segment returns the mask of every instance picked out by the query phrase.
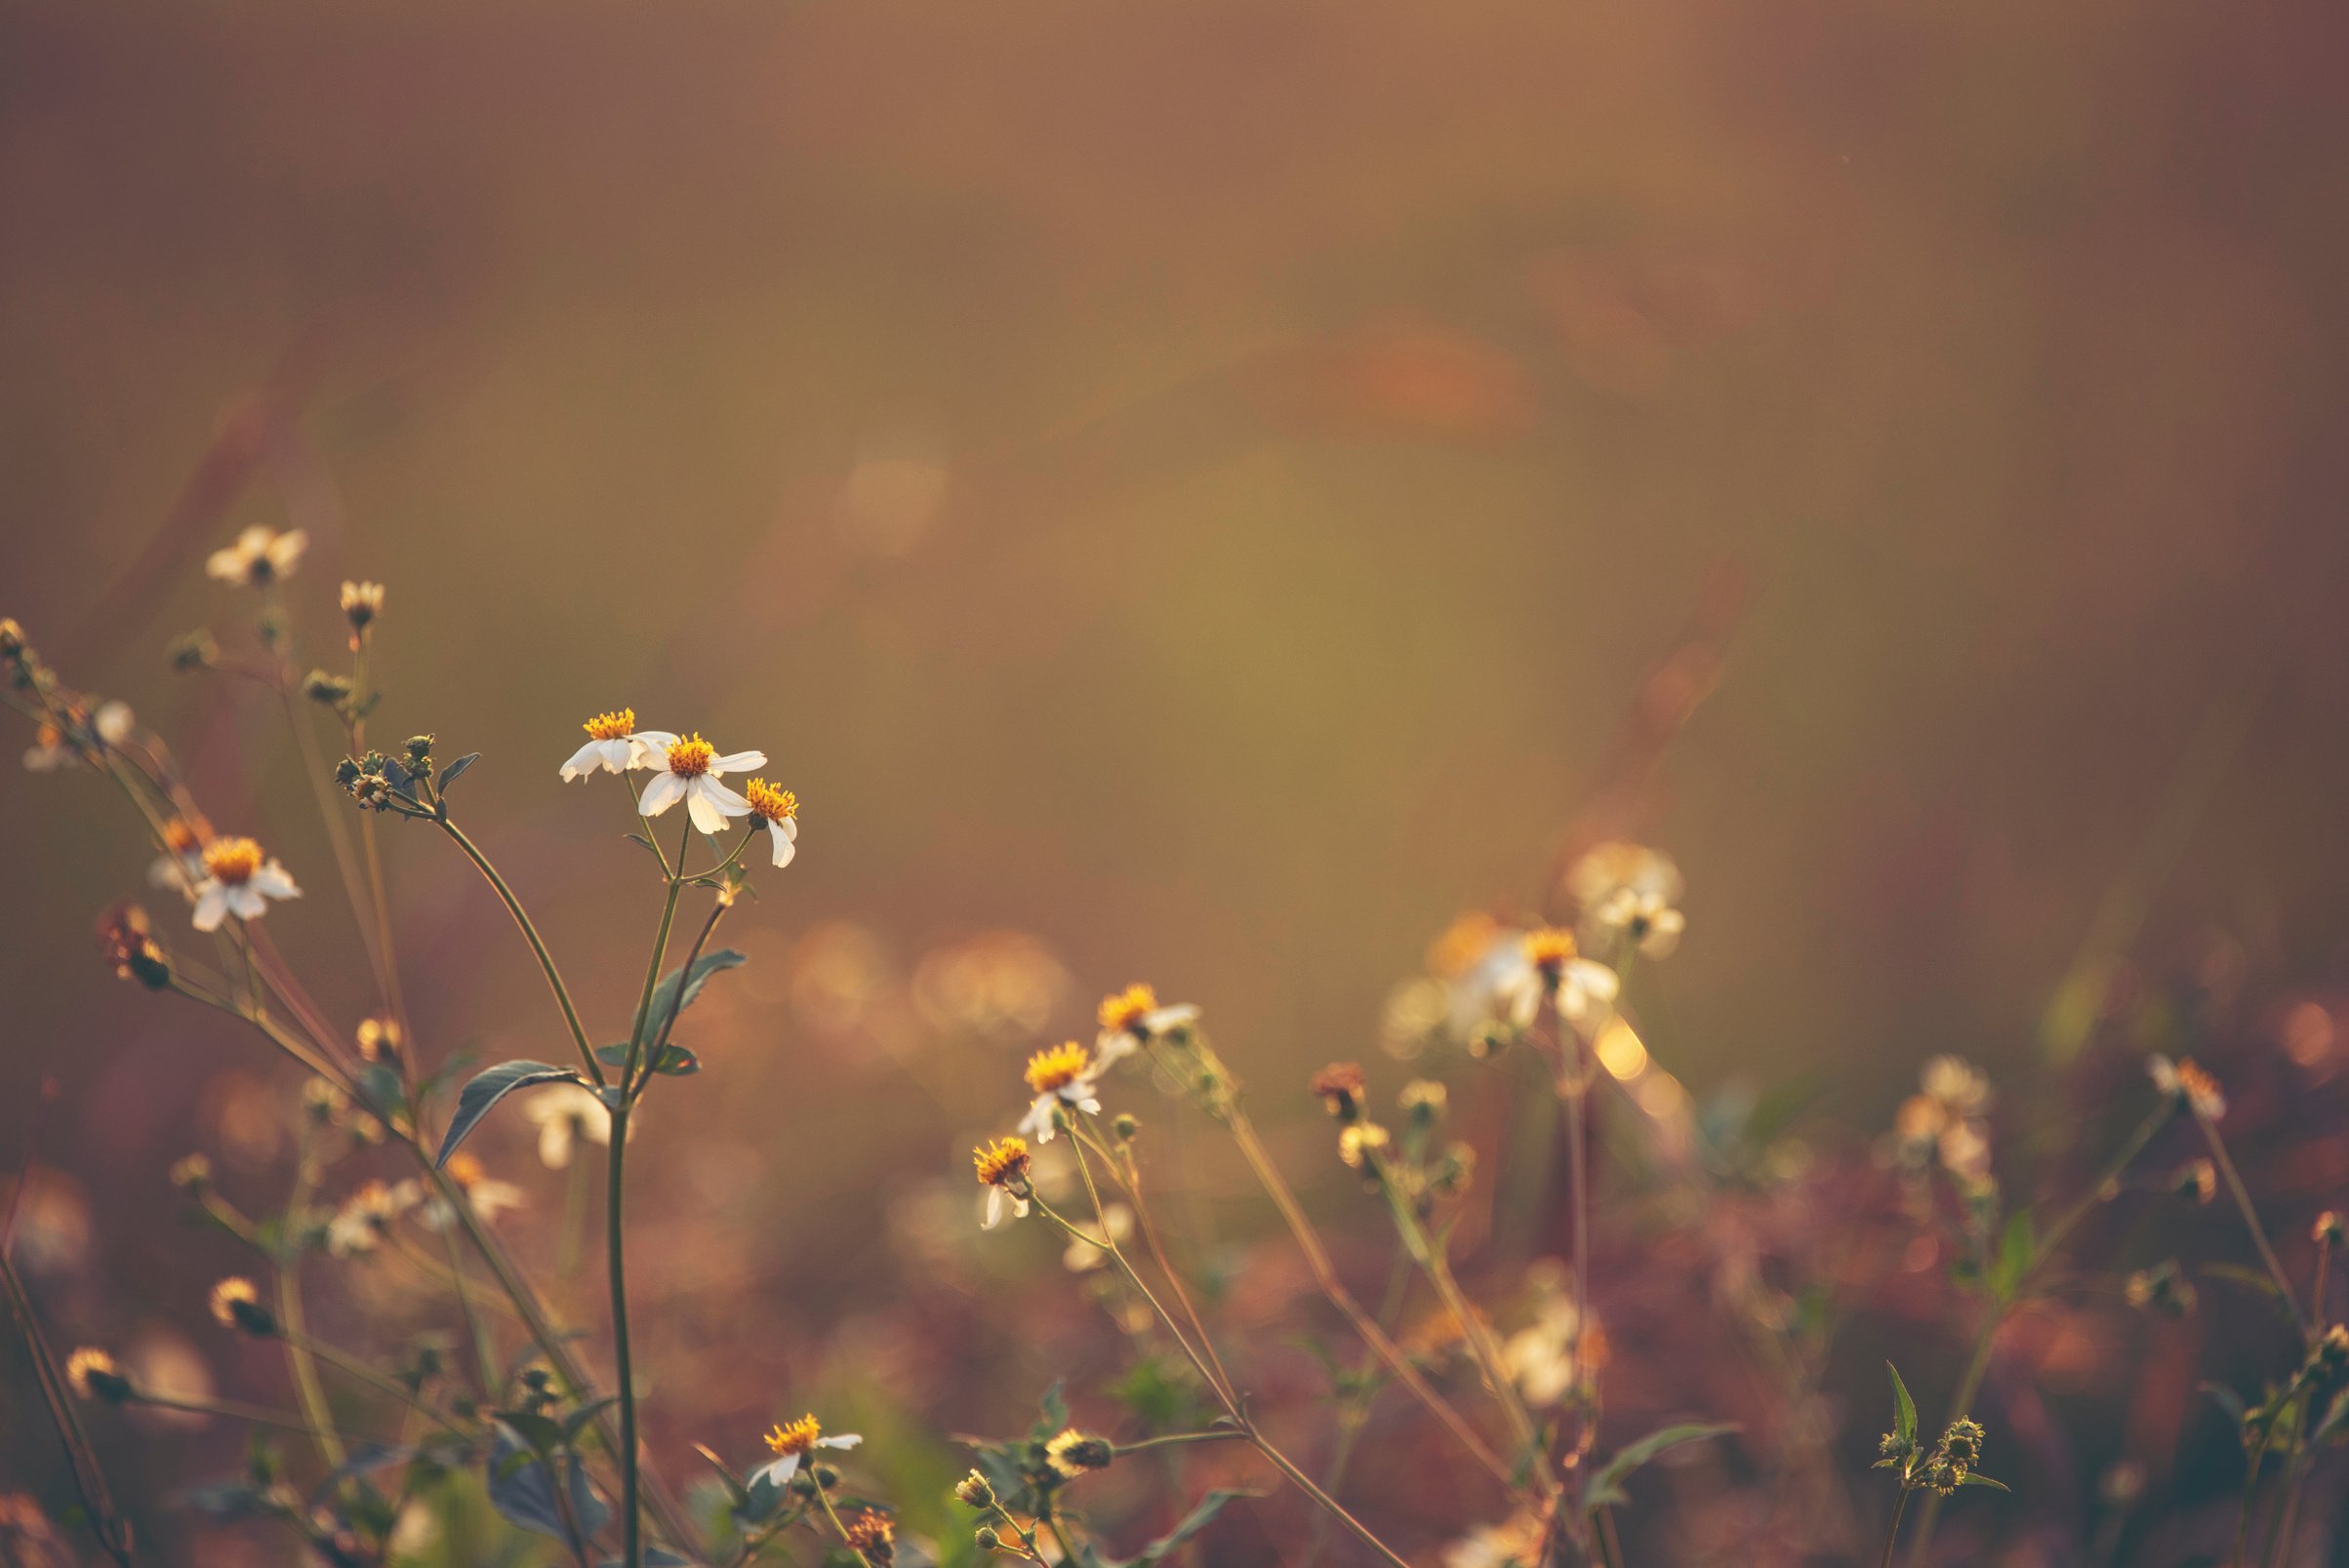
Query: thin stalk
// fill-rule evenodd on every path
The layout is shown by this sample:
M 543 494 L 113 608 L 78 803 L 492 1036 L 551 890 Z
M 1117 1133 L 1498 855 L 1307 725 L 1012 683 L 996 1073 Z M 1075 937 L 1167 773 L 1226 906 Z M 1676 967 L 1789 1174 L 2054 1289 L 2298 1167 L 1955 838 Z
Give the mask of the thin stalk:
M 552 957 L 520 902 L 487 858 L 453 822 L 435 817 L 436 824 L 454 841 L 489 882 L 528 942 L 553 993 L 586 1068 L 599 1086 L 607 1082 L 571 997 Z
M 636 1417 L 628 1313 L 623 1230 L 624 1163 L 630 1106 L 625 1098 L 612 1108 L 612 1136 L 608 1153 L 606 1205 L 606 1244 L 616 1363 L 616 1386 L 619 1403 L 619 1461 L 622 1484 L 623 1568 L 642 1568 L 638 1485 Z
M 2245 1568 L 2250 1528 L 2261 1467 L 2272 1441 L 2273 1431 L 2272 1427 L 2262 1430 L 2259 1446 L 2248 1456 L 2247 1473 L 2239 1504 L 2239 1517 L 2233 1545 L 2228 1560 L 2228 1568 Z
M 444 1226 L 440 1233 L 449 1264 L 448 1283 L 456 1300 L 474 1352 L 478 1383 L 485 1398 L 494 1403 L 501 1397 L 504 1382 L 499 1354 L 490 1329 L 473 1305 L 452 1226 Z
M 1968 1415 L 1987 1373 L 1997 1334 L 2009 1308 L 2070 1233 L 2099 1205 L 2118 1193 L 2121 1176 L 2174 1113 L 2174 1103 L 2166 1096 L 2108 1162 L 2096 1180 L 2035 1245 L 2008 1297 L 1992 1301 L 1985 1312 L 1973 1348 L 1951 1401 L 1944 1427 Z M 1927 1497 L 1917 1532 L 1905 1559 L 1907 1568 L 1922 1568 L 1944 1498 L 1934 1492 Z
M 871 1568 L 871 1560 L 864 1551 L 850 1540 L 848 1532 L 834 1509 L 829 1495 L 829 1489 L 818 1480 L 815 1487 L 815 1494 L 823 1511 L 843 1544 L 866 1568 Z M 1073 1555 L 1070 1555 L 1065 1559 L 1072 1563 L 1077 1561 Z
M 1231 1395 L 1235 1388 L 1185 1286 L 1170 1262 L 1141 1188 L 1138 1166 L 1128 1146 L 1122 1159 L 1117 1159 L 1089 1132 L 1081 1127 L 1071 1127 L 1072 1137 L 1091 1145 L 1119 1182 L 1131 1203 L 1138 1226 L 1156 1266 L 1168 1285 L 1204 1352 L 1213 1376 L 1212 1382 L 1222 1395 Z
M 304 1337 L 299 1340 L 299 1347 L 398 1403 L 423 1415 L 451 1433 L 463 1437 L 470 1437 L 471 1433 L 422 1399 L 420 1395 L 375 1370 L 362 1361 L 329 1345 Z M 288 1331 L 282 1335 L 290 1345 L 297 1344 L 295 1333 Z
M 2302 1316 L 2297 1296 L 2259 1222 L 2250 1196 L 2213 1122 L 2197 1107 L 2192 1111 L 2219 1171 L 2242 1217 L 2257 1253 L 2295 1321 L 2307 1332 L 2315 1330 L 2310 1319 Z
M 298 1276 L 299 1257 L 273 1257 L 277 1316 L 284 1331 L 281 1336 L 299 1405 L 309 1422 L 312 1436 L 330 1470 L 341 1470 L 348 1458 L 336 1432 L 312 1350 L 306 1338 L 304 1301 Z M 305 1148 L 298 1156 L 298 1179 L 290 1211 L 300 1209 L 307 1200 L 308 1154 Z
M 1511 1471 L 1470 1424 L 1439 1394 L 1345 1286 L 1312 1224 L 1261 1144 L 1246 1113 L 1235 1106 L 1226 1123 L 1252 1173 L 1265 1188 L 1293 1236 L 1319 1289 L 1400 1385 L 1409 1390 L 1502 1487 L 1514 1494 L 1519 1489 Z
M 1114 1452 L 1120 1456 L 1163 1447 L 1246 1439 L 1248 1433 L 1237 1428 L 1220 1428 L 1200 1431 L 1165 1434 L 1113 1445 Z
M 229 1399 L 168 1396 L 139 1387 L 127 1402 L 160 1408 L 256 1423 L 307 1433 L 311 1429 L 307 1417 L 297 1413 L 283 1412 Z
M 2307 1431 L 2308 1405 L 2305 1396 L 2295 1418 L 2292 1439 L 2286 1456 L 2284 1475 L 2285 1492 L 2275 1538 L 2268 1550 L 2271 1557 L 2280 1549 L 2288 1553 L 2306 1469 L 2301 1465 Z M 2310 1309 L 2310 1333 L 2312 1344 L 2325 1325 L 2325 1305 L 2329 1267 L 2330 1232 L 2319 1230 Z
M 10 1258 L 9 1237 L 0 1233 L 0 1287 L 30 1355 L 40 1395 L 68 1460 L 68 1469 L 81 1507 L 101 1548 L 119 1568 L 132 1568 L 134 1541 L 131 1525 L 117 1508 L 101 1467 L 84 1430 L 69 1388 L 56 1363 L 28 1295 Z M 20 1180 L 17 1195 L 21 1196 L 22 1184 Z
M 1891 1568 L 1898 1532 L 1911 1489 L 1904 1486 L 1899 1493 L 1882 1554 L 1880 1568 Z

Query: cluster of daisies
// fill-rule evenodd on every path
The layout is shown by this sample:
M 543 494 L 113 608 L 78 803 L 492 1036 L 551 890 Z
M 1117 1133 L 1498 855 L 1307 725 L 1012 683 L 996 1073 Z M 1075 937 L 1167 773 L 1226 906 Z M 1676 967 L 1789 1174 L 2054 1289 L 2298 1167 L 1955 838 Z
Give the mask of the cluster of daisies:
M 560 778 L 569 783 L 603 771 L 625 777 L 631 771 L 655 772 L 638 796 L 638 812 L 649 820 L 682 802 L 695 828 L 711 835 L 728 830 L 730 818 L 754 817 L 754 826 L 770 831 L 773 865 L 788 865 L 795 854 L 798 801 L 794 793 L 753 776 L 740 794 L 720 781 L 727 775 L 766 767 L 766 754 L 756 750 L 721 754 L 698 734 L 682 737 L 668 731 L 636 729 L 634 709 L 626 707 L 597 714 L 582 725 L 589 738 L 560 768 Z

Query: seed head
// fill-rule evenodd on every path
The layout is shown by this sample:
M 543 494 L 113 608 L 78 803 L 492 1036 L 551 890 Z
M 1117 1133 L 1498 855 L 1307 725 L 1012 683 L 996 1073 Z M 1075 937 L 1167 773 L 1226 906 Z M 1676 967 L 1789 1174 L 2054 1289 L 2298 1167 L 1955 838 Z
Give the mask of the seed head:
M 973 1508 L 989 1508 L 994 1506 L 996 1497 L 991 1483 L 980 1471 L 973 1469 L 954 1487 L 953 1494 L 958 1501 Z

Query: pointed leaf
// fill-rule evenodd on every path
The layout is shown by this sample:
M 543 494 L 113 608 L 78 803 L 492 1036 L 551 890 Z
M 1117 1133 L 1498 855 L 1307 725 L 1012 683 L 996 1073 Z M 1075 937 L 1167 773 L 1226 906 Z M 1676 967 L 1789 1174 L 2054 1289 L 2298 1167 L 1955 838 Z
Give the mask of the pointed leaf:
M 435 1158 L 435 1166 L 443 1166 L 479 1121 L 504 1097 L 517 1088 L 561 1080 L 578 1081 L 579 1075 L 574 1069 L 526 1061 L 509 1061 L 485 1069 L 466 1084 L 459 1096 L 458 1104 Z
M 689 1049 L 669 1042 L 664 1046 L 658 1058 L 653 1062 L 651 1071 L 668 1076 L 689 1076 L 700 1072 L 699 1058 Z
M 1896 1367 L 1887 1361 L 1895 1401 L 1894 1434 L 1905 1443 L 1914 1444 L 1917 1432 L 1917 1412 L 1912 1398 Z
M 734 949 L 722 948 L 703 954 L 692 962 L 690 971 L 672 970 L 663 977 L 653 993 L 646 1017 L 646 1030 L 657 1032 L 668 1019 L 672 1011 L 691 1005 L 709 977 L 719 971 L 740 966 L 747 962 L 746 955 Z
M 1623 1447 L 1591 1476 L 1586 1502 L 1590 1508 L 1625 1505 L 1628 1501 L 1620 1485 L 1630 1474 L 1669 1449 L 1738 1431 L 1735 1425 L 1690 1423 L 1664 1427 Z
M 2003 1483 L 1976 1472 L 1966 1472 L 1958 1483 L 1962 1486 L 1985 1487 L 2005 1492 L 2011 1490 Z
M 1103 1568 L 1142 1568 L 1158 1563 L 1183 1547 L 1211 1524 L 1224 1508 L 1234 1501 L 1262 1495 L 1242 1490 L 1217 1489 L 1207 1493 L 1167 1535 L 1149 1544 L 1135 1557 L 1128 1559 L 1098 1558 Z
M 500 1515 L 518 1526 L 567 1543 L 571 1537 L 554 1491 L 553 1470 L 526 1447 L 509 1427 L 498 1426 L 485 1474 L 490 1501 Z M 569 1500 L 582 1536 L 591 1540 L 609 1519 L 609 1509 L 592 1489 L 576 1456 L 570 1456 L 565 1463 Z
M 475 752 L 461 756 L 450 763 L 440 772 L 435 788 L 442 792 L 479 760 L 481 753 Z
M 2030 1213 L 2026 1208 L 2014 1214 L 2003 1231 L 1997 1256 L 1990 1272 L 1989 1282 L 1994 1296 L 2001 1301 L 2010 1301 L 2022 1283 L 2036 1246 L 2035 1226 Z

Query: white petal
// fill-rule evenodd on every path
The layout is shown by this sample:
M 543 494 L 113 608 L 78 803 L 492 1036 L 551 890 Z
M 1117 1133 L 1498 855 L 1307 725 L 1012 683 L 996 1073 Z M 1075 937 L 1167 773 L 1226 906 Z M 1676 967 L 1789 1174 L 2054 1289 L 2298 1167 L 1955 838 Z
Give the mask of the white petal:
M 1131 1032 L 1123 1030 L 1112 1030 L 1104 1029 L 1097 1038 L 1094 1059 L 1096 1069 L 1106 1067 L 1140 1048 Z
M 258 919 L 266 912 L 266 900 L 249 881 L 246 885 L 231 887 L 225 890 L 226 901 L 231 911 L 242 920 Z
M 841 1434 L 837 1436 L 819 1438 L 815 1446 L 838 1449 L 851 1449 L 861 1445 L 863 1439 L 860 1434 Z
M 776 830 L 782 832 L 795 844 L 798 833 L 798 823 L 795 816 L 782 819 L 776 824 Z
M 778 868 L 788 865 L 795 856 L 795 845 L 790 836 L 783 830 L 784 824 L 778 823 L 771 828 L 772 850 L 772 864 Z
M 587 776 L 603 764 L 603 747 L 605 743 L 591 741 L 580 748 L 559 770 L 561 779 L 568 782 Z
M 695 778 L 686 786 L 686 799 L 688 814 L 695 827 L 708 835 L 729 830 L 725 816 L 709 797 L 709 791 L 712 786 L 706 778 Z
M 196 929 L 203 932 L 215 931 L 222 924 L 227 910 L 226 891 L 218 884 L 208 882 L 201 890 L 192 918 Z
M 1038 1097 L 1016 1130 L 1040 1145 L 1051 1141 L 1055 1135 L 1053 1116 L 1058 1098 L 1057 1094 L 1046 1094 Z
M 674 774 L 666 771 L 659 774 L 646 784 L 639 802 L 639 811 L 647 817 L 660 815 L 686 795 L 686 783 Z
M 709 764 L 709 774 L 715 776 L 764 767 L 767 763 L 766 755 L 762 751 L 749 750 L 717 757 Z
M 749 816 L 751 809 L 747 799 L 719 782 L 713 777 L 707 775 L 696 781 L 701 792 L 718 809 L 730 817 Z
M 983 1228 L 992 1229 L 1000 1220 L 1004 1194 L 1002 1187 L 991 1186 L 988 1189 L 985 1213 L 982 1222 Z
M 281 900 L 301 897 L 301 891 L 278 862 L 271 862 L 255 873 L 249 884 L 262 894 Z
M 671 733 L 653 730 L 634 731 L 625 739 L 629 748 L 628 766 L 640 769 L 664 766 L 667 749 L 675 744 L 678 737 Z

